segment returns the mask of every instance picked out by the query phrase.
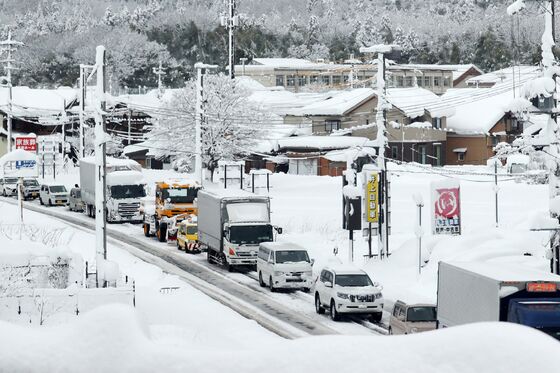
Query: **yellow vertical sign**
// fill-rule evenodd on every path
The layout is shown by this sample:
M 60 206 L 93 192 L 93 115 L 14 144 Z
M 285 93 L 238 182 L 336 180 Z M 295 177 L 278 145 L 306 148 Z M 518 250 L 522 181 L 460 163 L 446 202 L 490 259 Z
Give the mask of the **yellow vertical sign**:
M 366 218 L 367 222 L 372 223 L 379 223 L 379 173 L 370 173 L 368 176 L 366 194 Z

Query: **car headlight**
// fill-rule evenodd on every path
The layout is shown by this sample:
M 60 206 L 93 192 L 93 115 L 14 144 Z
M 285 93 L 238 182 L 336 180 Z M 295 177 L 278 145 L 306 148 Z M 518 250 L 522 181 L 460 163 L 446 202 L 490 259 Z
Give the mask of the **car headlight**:
M 375 294 L 374 293 L 374 298 L 377 299 L 383 298 L 382 297 L 382 293 L 380 292 Z
M 345 299 L 349 299 L 349 295 L 347 294 L 338 292 L 337 295 L 338 298 Z
M 276 276 L 280 276 L 284 275 L 284 272 L 280 271 L 274 271 L 274 275 Z

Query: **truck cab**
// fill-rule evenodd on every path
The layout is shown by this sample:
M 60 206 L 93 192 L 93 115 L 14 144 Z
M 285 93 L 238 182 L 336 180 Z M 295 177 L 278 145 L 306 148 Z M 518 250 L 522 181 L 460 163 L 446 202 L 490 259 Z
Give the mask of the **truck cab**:
M 155 235 L 160 242 L 176 241 L 178 225 L 185 216 L 191 215 L 195 216 L 199 213 L 196 203 L 198 192 L 201 187 L 199 183 L 195 181 L 184 179 L 170 179 L 156 183 L 155 198 L 155 204 L 153 213 L 144 213 L 144 234 L 147 236 Z
M 178 225 L 177 234 L 177 246 L 179 250 L 183 250 L 188 253 L 200 253 L 200 246 L 198 240 L 198 234 L 197 217 L 193 215 L 189 215 L 182 220 Z

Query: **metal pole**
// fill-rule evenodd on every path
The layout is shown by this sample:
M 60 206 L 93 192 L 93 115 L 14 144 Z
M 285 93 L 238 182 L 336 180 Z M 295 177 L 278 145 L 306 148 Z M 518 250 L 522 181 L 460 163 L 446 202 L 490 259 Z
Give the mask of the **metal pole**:
M 79 107 L 79 158 L 85 157 L 85 104 L 86 91 L 85 70 L 85 66 L 80 65 L 79 90 L 79 98 L 80 102 Z
M 203 181 L 202 168 L 202 137 L 201 132 L 202 122 L 204 118 L 203 100 L 204 86 L 204 76 L 206 73 L 206 69 L 197 64 L 197 85 L 196 106 L 195 129 L 195 176 L 198 180 L 201 185 Z
M 499 206 L 498 195 L 499 191 L 498 186 L 498 177 L 497 162 L 497 158 L 494 163 L 494 169 L 495 173 L 494 177 L 495 187 L 494 186 L 495 192 L 495 223 L 497 229 L 499 226 Z
M 227 164 L 224 164 L 224 189 L 227 189 Z
M 252 177 L 252 193 L 255 193 L 255 175 L 253 172 L 251 179 Z
M 235 52 L 234 47 L 235 49 L 234 30 L 236 21 L 235 8 L 236 7 L 235 0 L 229 0 L 228 23 L 228 30 L 229 36 L 228 34 L 229 54 L 228 62 L 229 70 L 229 76 L 231 79 L 235 79 L 234 64 L 235 56 Z
M 131 145 L 131 122 L 132 110 L 129 110 L 128 117 L 128 145 Z
M 18 181 L 18 202 L 20 213 L 20 218 L 22 224 L 24 220 L 23 215 L 23 197 L 22 193 L 23 187 L 23 177 L 20 177 Z
M 351 263 L 353 262 L 354 252 L 353 254 L 354 249 L 353 245 L 354 241 L 353 236 L 353 230 L 349 230 L 349 263 Z M 348 203 L 350 203 L 349 201 Z
M 107 259 L 106 215 L 106 181 L 105 177 L 106 169 L 106 136 L 104 118 L 103 113 L 105 109 L 105 70 L 106 52 L 103 46 L 96 47 L 96 65 L 97 69 L 96 76 L 97 80 L 96 93 L 96 108 L 95 145 L 96 171 L 95 200 L 96 212 L 95 218 L 96 224 L 96 253 L 98 258 Z
M 418 260 L 419 258 L 418 267 L 418 273 L 421 274 L 422 260 L 422 236 L 421 232 L 422 222 L 422 209 L 423 205 L 422 204 L 418 204 L 418 219 L 419 225 L 418 230 L 419 228 L 418 237 L 418 256 L 419 254 Z
M 243 179 L 244 169 L 243 171 L 244 166 L 242 165 L 240 165 L 240 189 L 243 189 Z

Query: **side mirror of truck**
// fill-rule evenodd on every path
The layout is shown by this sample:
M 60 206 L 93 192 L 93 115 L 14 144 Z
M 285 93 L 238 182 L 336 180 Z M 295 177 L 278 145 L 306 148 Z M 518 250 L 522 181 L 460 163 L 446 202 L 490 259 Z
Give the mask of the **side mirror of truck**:
M 315 262 L 315 259 L 311 259 L 310 264 L 311 262 L 311 266 L 313 266 Z
M 278 234 L 282 234 L 283 232 L 283 228 L 281 227 L 275 227 L 275 231 L 276 230 Z
M 324 283 L 325 287 L 330 288 L 334 287 L 333 286 L 331 282 L 328 281 Z

